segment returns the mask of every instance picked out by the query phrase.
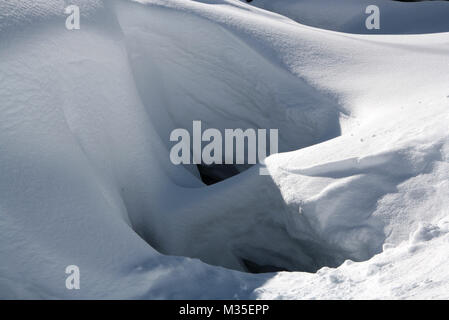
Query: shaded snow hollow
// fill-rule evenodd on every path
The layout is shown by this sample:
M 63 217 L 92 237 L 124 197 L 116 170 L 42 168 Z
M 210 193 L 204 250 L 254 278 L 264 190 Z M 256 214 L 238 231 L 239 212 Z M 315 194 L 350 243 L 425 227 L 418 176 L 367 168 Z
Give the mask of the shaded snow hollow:
M 168 0 L 128 1 L 77 1 L 83 14 L 81 31 L 65 30 L 64 1 L 5 1 L 0 6 L 0 298 L 407 298 L 448 297 L 448 222 L 449 169 L 448 117 L 449 99 L 449 33 L 413 35 L 358 35 L 315 28 L 235 0 L 199 1 Z M 191 128 L 192 120 L 200 120 L 209 128 L 279 128 L 280 152 L 266 160 L 270 176 L 259 176 L 258 165 L 213 186 L 203 185 L 196 166 L 176 167 L 169 162 L 169 133 L 175 128 Z M 353 24 L 341 24 L 331 11 L 325 19 L 317 19 L 320 28 L 356 33 L 365 16 L 363 11 L 352 17 Z M 65 266 L 75 264 L 81 269 L 81 290 L 70 291 L 65 288 Z M 328 1 L 297 1 L 298 14 L 311 7 L 334 8 Z M 438 31 L 449 31 L 449 22 L 435 15 Z M 280 270 L 302 271 L 253 275 L 228 269 L 258 272 Z M 436 15 L 449 8 L 449 3 L 425 8 Z M 413 4 L 398 4 L 404 17 L 415 11 Z M 414 30 L 429 31 L 425 20 L 412 22 Z M 384 33 L 407 33 L 387 24 Z

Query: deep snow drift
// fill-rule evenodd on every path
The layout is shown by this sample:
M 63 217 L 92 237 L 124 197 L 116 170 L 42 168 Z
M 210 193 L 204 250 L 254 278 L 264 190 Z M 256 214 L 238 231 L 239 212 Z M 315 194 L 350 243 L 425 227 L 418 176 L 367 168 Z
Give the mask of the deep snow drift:
M 290 18 L 330 30 L 314 28 L 236 0 L 206 1 L 163 0 L 131 1 L 77 1 L 82 11 L 82 30 L 65 30 L 64 1 L 44 1 L 8 1 L 0 3 L 0 204 L 0 298 L 411 298 L 448 297 L 449 205 L 449 33 L 413 35 L 357 35 L 329 30 L 359 33 L 365 19 L 364 9 L 352 17 L 352 24 L 343 23 L 331 12 L 336 6 L 320 1 L 296 1 L 293 14 L 321 4 L 330 11 L 326 19 Z M 267 158 L 268 176 L 259 176 L 259 165 L 210 187 L 203 185 L 196 166 L 176 167 L 169 162 L 170 132 L 175 128 L 191 128 L 192 120 L 202 120 L 209 128 L 279 128 L 281 153 Z M 449 21 L 440 14 L 449 10 L 447 2 L 425 7 L 438 31 L 449 31 Z M 408 30 L 430 31 L 427 20 L 409 22 L 400 25 L 384 25 L 381 33 L 404 33 Z M 81 268 L 81 290 L 65 289 L 65 266 L 75 264 Z M 383 10 L 387 16 L 399 7 L 404 17 L 417 11 L 413 4 L 396 4 Z M 244 271 L 295 270 L 257 275 L 222 268 Z M 277 0 L 273 5 L 289 4 L 294 2 Z M 252 2 L 263 7 L 262 0 Z

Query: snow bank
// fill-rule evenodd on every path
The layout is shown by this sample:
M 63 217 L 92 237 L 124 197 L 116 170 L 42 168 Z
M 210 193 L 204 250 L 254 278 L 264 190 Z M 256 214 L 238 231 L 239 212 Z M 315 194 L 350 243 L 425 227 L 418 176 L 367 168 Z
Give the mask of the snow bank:
M 435 254 L 446 249 L 449 145 L 448 138 L 449 33 L 407 36 L 367 36 L 346 34 L 307 27 L 284 17 L 235 1 L 123 1 L 104 2 L 83 1 L 89 15 L 79 31 L 67 31 L 57 1 L 30 5 L 7 2 L 0 24 L 5 29 L 0 36 L 0 298 L 271 298 L 444 297 L 447 258 Z M 176 167 L 169 162 L 169 132 L 176 127 L 190 128 L 193 119 L 219 129 L 243 127 L 280 128 L 281 153 L 266 160 L 270 176 L 259 176 L 258 166 L 208 188 L 201 183 L 195 167 Z M 253 275 L 214 267 L 192 259 L 164 255 L 195 257 L 210 264 L 238 270 L 263 271 L 281 269 L 313 272 L 325 266 L 336 267 L 348 259 L 366 262 L 347 263 L 336 269 L 325 268 L 314 274 L 299 272 Z M 65 266 L 75 264 L 81 269 L 81 291 L 65 290 Z M 386 284 L 373 291 L 376 277 L 383 277 Z M 430 272 L 426 257 L 434 257 L 435 273 Z M 412 261 L 415 275 L 406 271 Z
M 447 270 L 448 259 L 446 254 L 449 243 L 449 235 L 446 222 L 439 225 L 423 225 L 413 234 L 410 242 L 405 242 L 395 249 L 386 246 L 383 253 L 363 263 L 355 263 L 349 260 L 337 269 L 323 268 L 316 274 L 310 274 L 280 273 L 261 288 L 256 289 L 257 296 L 262 299 L 447 299 L 447 293 L 449 280 Z M 426 239 L 417 241 L 421 236 Z

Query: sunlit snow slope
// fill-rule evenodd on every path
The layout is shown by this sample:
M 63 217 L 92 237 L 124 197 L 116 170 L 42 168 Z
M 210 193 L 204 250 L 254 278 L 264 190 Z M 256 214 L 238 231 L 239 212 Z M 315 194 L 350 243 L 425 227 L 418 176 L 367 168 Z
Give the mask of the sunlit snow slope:
M 410 35 L 354 35 L 361 31 L 348 25 L 342 29 L 318 19 L 321 30 L 235 0 L 75 1 L 81 8 L 81 30 L 68 31 L 65 27 L 64 1 L 26 1 L 0 1 L 0 298 L 346 298 L 447 298 L 449 271 L 449 141 L 449 33 Z M 268 177 L 259 175 L 259 165 L 213 186 L 204 186 L 195 166 L 175 166 L 169 161 L 170 133 L 175 128 L 190 129 L 193 120 L 200 120 L 209 128 L 279 128 L 280 154 L 267 158 Z M 69 265 L 78 265 L 81 271 L 81 290 L 66 290 L 64 269 Z M 440 32 L 449 30 L 449 21 L 438 14 L 449 9 L 449 4 L 438 3 L 435 7 L 426 6 Z M 428 20 L 406 22 L 398 29 L 387 24 L 382 33 L 408 33 L 406 26 L 428 33 Z M 404 15 L 415 12 L 413 4 L 399 4 Z M 258 275 L 238 271 L 295 270 Z M 366 14 L 362 11 L 352 17 L 363 25 Z M 307 10 L 313 1 L 297 1 Z

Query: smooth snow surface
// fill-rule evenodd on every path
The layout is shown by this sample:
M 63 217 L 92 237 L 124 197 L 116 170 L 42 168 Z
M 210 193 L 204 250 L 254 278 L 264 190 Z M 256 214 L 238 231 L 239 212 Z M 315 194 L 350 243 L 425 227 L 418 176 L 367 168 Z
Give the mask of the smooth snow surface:
M 280 13 L 291 4 L 289 18 L 234 0 L 77 1 L 82 11 L 81 30 L 65 30 L 64 1 L 8 1 L 0 1 L 0 298 L 272 298 L 448 298 L 449 255 L 449 33 L 424 33 L 449 31 L 449 3 L 384 5 L 382 15 L 399 14 L 400 24 L 386 24 L 381 33 L 423 33 L 419 35 L 359 35 L 366 16 L 363 9 L 354 11 L 354 1 L 345 0 L 341 10 L 331 1 L 271 1 L 255 0 L 251 3 Z M 259 176 L 259 165 L 210 187 L 204 185 L 195 166 L 173 166 L 169 159 L 169 133 L 175 128 L 191 128 L 192 120 L 200 120 L 209 128 L 279 128 L 281 153 L 267 158 L 268 176 Z M 78 265 L 81 271 L 81 290 L 66 290 L 64 272 L 67 265 Z M 416 5 L 433 19 L 415 22 Z M 240 273 L 277 270 L 297 271 L 260 274 Z M 344 22 L 342 11 L 352 15 L 351 23 Z

